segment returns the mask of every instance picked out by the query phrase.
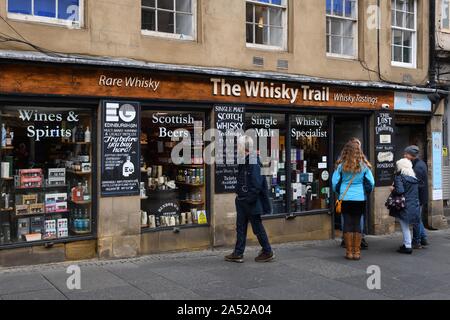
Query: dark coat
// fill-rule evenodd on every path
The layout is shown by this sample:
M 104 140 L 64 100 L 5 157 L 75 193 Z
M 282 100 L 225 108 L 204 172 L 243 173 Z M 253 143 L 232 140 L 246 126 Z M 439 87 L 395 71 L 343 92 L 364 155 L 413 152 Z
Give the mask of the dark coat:
M 394 193 L 398 195 L 404 195 L 406 200 L 406 205 L 404 209 L 397 213 L 393 215 L 402 220 L 410 224 L 416 224 L 420 222 L 420 215 L 419 192 L 419 182 L 416 178 L 399 174 L 394 175 Z
M 413 169 L 419 182 L 419 195 L 420 205 L 427 205 L 428 201 L 428 177 L 427 166 L 425 162 L 417 158 L 413 162 Z
M 257 164 L 252 164 L 247 156 L 245 164 L 240 164 L 238 167 L 238 175 L 236 189 L 237 196 L 236 201 L 237 209 L 243 211 L 247 214 L 258 215 L 264 215 L 271 214 L 272 210 L 267 181 L 265 177 L 261 175 L 261 163 L 258 157 Z

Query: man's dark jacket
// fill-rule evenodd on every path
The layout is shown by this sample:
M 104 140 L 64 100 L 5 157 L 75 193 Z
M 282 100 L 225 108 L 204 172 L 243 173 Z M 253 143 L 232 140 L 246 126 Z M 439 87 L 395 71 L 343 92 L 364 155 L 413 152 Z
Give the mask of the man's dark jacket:
M 237 201 L 240 205 L 239 208 L 245 208 L 246 214 L 259 215 L 264 215 L 271 214 L 272 210 L 269 193 L 267 181 L 265 177 L 261 175 L 261 163 L 259 158 L 253 158 L 254 161 L 250 161 L 250 157 L 247 155 L 245 163 L 238 166 L 238 174 L 236 190 L 237 196 Z
M 419 197 L 420 205 L 423 206 L 423 205 L 427 205 L 428 201 L 428 177 L 427 166 L 425 162 L 417 158 L 418 159 L 416 159 L 412 161 L 413 165 L 413 169 L 419 182 Z

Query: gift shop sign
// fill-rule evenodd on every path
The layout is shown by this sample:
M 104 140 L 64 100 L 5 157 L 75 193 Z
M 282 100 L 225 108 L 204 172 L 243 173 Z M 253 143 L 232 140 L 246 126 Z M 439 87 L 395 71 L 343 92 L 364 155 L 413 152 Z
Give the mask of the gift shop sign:
M 136 102 L 128 102 L 102 101 L 102 145 L 101 190 L 102 196 L 122 196 L 139 195 L 140 171 L 140 104 Z

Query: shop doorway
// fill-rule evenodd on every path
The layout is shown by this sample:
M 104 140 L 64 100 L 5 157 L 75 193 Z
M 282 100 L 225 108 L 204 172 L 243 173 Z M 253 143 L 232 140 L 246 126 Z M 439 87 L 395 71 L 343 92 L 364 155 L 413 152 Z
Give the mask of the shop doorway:
M 368 134 L 368 118 L 363 116 L 357 117 L 339 116 L 335 116 L 333 123 L 334 140 L 333 147 L 334 163 L 337 161 L 344 146 L 350 139 L 357 138 L 361 141 L 363 150 L 367 157 L 369 157 Z M 340 237 L 343 228 L 341 216 L 334 216 L 335 234 L 336 237 Z M 367 231 L 368 221 L 368 208 L 371 208 L 368 203 L 364 223 L 365 232 Z

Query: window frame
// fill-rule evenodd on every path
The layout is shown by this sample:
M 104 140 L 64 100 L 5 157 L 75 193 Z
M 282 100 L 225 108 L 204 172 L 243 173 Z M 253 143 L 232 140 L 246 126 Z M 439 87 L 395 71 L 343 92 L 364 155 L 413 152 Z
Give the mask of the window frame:
M 336 19 L 348 21 L 353 21 L 353 38 L 354 54 L 352 55 L 339 54 L 326 51 L 327 57 L 333 58 L 337 58 L 349 60 L 354 60 L 358 59 L 359 53 L 359 1 L 357 0 L 355 2 L 355 17 L 353 18 L 331 14 L 326 13 L 326 41 L 328 37 L 328 30 L 327 25 L 328 19 Z M 331 49 L 331 42 L 329 46 Z M 341 39 L 345 38 L 340 36 Z M 326 8 L 325 11 L 326 12 Z
M 289 5 L 289 0 L 281 0 L 284 1 L 284 5 L 279 5 L 270 3 L 266 3 L 255 0 L 245 0 L 245 6 L 250 3 L 253 7 L 258 6 L 282 9 L 282 44 L 281 46 L 260 44 L 254 42 L 250 43 L 245 40 L 247 48 L 270 51 L 288 51 L 288 27 Z M 247 28 L 248 23 L 245 19 L 245 38 L 247 35 Z M 253 31 L 253 40 L 255 40 L 255 31 Z M 255 14 L 253 11 L 253 19 L 255 22 Z
M 24 22 L 28 22 L 37 23 L 55 26 L 59 26 L 66 27 L 70 29 L 82 29 L 84 26 L 84 19 L 85 9 L 84 5 L 85 0 L 79 0 L 79 20 L 77 21 L 55 18 L 39 16 L 33 14 L 9 13 L 9 2 L 10 0 L 6 0 L 6 8 L 7 18 L 12 20 Z M 31 0 L 31 5 L 32 13 L 34 10 L 34 0 Z M 58 11 L 58 0 L 56 0 L 56 11 Z
M 442 0 L 440 4 L 441 4 L 441 18 L 440 27 L 441 31 L 448 33 L 450 33 L 450 0 Z M 448 27 L 444 27 L 443 24 L 443 15 L 445 14 L 444 7 L 444 1 L 447 1 L 448 3 L 448 8 L 447 13 L 449 21 L 449 25 Z
M 140 4 L 141 13 L 141 17 L 140 26 L 142 36 L 147 36 L 163 38 L 175 40 L 186 41 L 197 41 L 197 0 L 192 0 L 192 36 L 185 35 L 176 33 L 172 33 L 142 29 L 142 11 L 144 7 L 149 8 L 152 8 L 144 5 Z M 155 0 L 155 25 L 156 27 L 158 24 L 158 16 L 156 13 L 159 9 L 161 11 L 170 12 L 176 14 L 176 0 L 174 0 L 174 10 L 165 9 L 161 9 L 157 8 L 157 0 Z M 176 16 L 174 22 L 174 29 L 176 32 Z
M 417 58 L 418 50 L 417 46 L 418 22 L 417 24 L 418 9 L 417 0 L 413 0 L 414 2 L 414 29 L 410 29 L 402 27 L 394 26 L 392 22 L 392 15 L 394 11 L 396 11 L 393 7 L 393 3 L 399 0 L 391 0 L 390 4 L 391 6 L 390 14 L 391 24 L 391 44 L 390 48 L 391 52 L 391 66 L 396 67 L 413 69 L 417 69 Z M 411 32 L 412 34 L 411 41 L 412 61 L 409 63 L 394 61 L 394 54 L 393 50 L 394 46 L 393 39 L 394 30 L 398 30 L 402 32 Z M 401 48 L 405 48 L 402 44 Z

